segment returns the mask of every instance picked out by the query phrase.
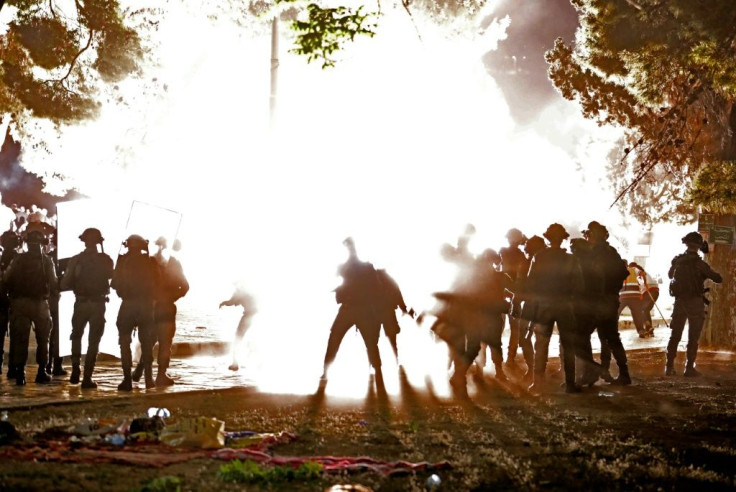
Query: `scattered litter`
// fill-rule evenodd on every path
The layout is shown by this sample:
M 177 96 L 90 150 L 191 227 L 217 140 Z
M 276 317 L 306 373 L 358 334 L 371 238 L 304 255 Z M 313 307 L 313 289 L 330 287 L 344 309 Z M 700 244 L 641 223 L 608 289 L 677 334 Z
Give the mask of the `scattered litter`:
M 115 433 L 117 434 L 109 434 L 105 436 L 105 442 L 116 446 L 123 446 L 126 442 L 126 438 L 124 435 Z
M 244 448 L 259 449 L 264 449 L 275 444 L 283 444 L 297 440 L 297 435 L 288 432 L 274 433 L 259 433 L 251 431 L 233 431 L 231 432 L 225 432 L 225 447 L 236 449 Z
M 147 410 L 147 414 L 149 418 L 158 417 L 165 419 L 170 417 L 170 411 L 166 408 L 151 407 Z
M 614 397 L 615 395 L 615 393 L 600 391 L 598 394 L 599 397 Z
M 370 424 L 370 422 L 366 420 L 361 420 L 357 423 L 362 426 L 369 426 Z
M 171 425 L 164 427 L 159 436 L 160 442 L 173 446 L 207 448 L 219 448 L 225 446 L 225 435 L 224 428 L 225 422 L 213 418 L 199 417 L 193 417 L 191 418 L 183 418 Z
M 441 479 L 438 474 L 433 474 L 428 477 L 428 478 L 426 482 L 426 487 L 428 491 L 433 491 L 438 489 L 441 484 Z

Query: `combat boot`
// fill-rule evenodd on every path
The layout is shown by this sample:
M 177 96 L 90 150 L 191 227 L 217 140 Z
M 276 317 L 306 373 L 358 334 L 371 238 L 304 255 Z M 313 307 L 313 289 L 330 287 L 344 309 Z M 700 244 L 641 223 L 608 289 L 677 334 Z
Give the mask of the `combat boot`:
M 159 370 L 157 376 L 155 380 L 155 385 L 161 387 L 174 385 L 175 381 L 171 378 L 163 371 Z
M 132 381 L 130 377 L 131 376 L 124 376 L 124 378 L 122 382 L 117 387 L 118 391 L 132 391 Z
M 664 371 L 665 376 L 673 376 L 677 373 L 675 373 L 674 362 L 674 358 L 667 357 L 666 362 L 665 369 L 665 373 Z
M 625 365 L 621 365 L 619 369 L 619 376 L 610 384 L 622 386 L 631 385 L 632 381 L 628 371 L 628 367 Z
M 14 367 L 14 369 L 13 374 L 16 381 L 16 385 L 18 386 L 22 386 L 26 385 L 26 381 L 25 368 L 22 366 L 16 366 L 18 367 Z
M 131 350 L 129 345 L 123 344 L 121 347 L 121 363 L 123 371 L 124 378 L 122 382 L 118 385 L 118 391 L 132 391 L 132 381 L 131 377 L 132 361 L 132 357 Z
M 601 373 L 600 378 L 604 380 L 604 381 L 608 383 L 612 383 L 614 382 L 614 378 L 613 377 L 608 369 L 604 369 Z
M 582 392 L 582 391 L 581 387 L 572 382 L 566 382 L 565 385 L 565 392 L 568 393 L 578 393 Z
M 8 366 L 7 377 L 7 379 L 15 379 L 16 377 L 17 372 L 17 368 L 11 364 L 11 365 Z
M 46 384 L 51 382 L 51 376 L 47 373 L 45 368 L 43 365 L 39 365 L 37 374 L 35 380 L 36 383 L 41 384 Z
M 68 372 L 64 369 L 62 365 L 63 361 L 63 357 L 58 357 L 53 359 L 53 368 L 51 372 L 52 375 L 57 376 L 64 376 L 68 374 Z
M 139 362 L 132 374 L 131 379 L 135 382 L 139 382 L 144 372 L 144 366 L 143 364 Z
M 84 374 L 81 386 L 84 389 L 93 389 L 97 388 L 97 385 L 91 378 L 93 372 L 94 366 L 89 366 L 85 363 L 84 370 Z
M 71 375 L 69 381 L 72 384 L 78 384 L 80 380 L 80 376 L 81 372 L 79 363 L 74 363 L 72 367 L 72 370 Z
M 683 375 L 686 377 L 698 377 L 702 375 L 700 372 L 695 369 L 694 364 L 690 364 L 688 363 L 685 370 Z

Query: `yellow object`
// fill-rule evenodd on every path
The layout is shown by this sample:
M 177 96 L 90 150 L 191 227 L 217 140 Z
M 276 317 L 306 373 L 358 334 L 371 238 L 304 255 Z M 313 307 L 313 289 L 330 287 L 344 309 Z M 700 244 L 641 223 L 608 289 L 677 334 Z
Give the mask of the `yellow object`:
M 224 422 L 214 418 L 198 417 L 193 417 L 189 418 L 183 418 L 174 423 L 167 425 L 162 431 L 159 437 L 160 442 L 171 446 L 182 447 L 215 448 L 219 448 L 224 446 L 225 442 Z

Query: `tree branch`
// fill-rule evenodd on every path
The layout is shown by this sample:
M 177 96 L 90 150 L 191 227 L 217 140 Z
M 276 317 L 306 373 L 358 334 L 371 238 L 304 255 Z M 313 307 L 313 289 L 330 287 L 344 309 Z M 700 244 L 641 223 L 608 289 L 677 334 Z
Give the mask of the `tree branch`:
M 417 35 L 420 41 L 422 40 L 422 37 L 418 27 L 415 21 L 412 13 L 409 7 L 411 0 L 401 0 L 402 5 L 408 14 L 413 25 L 417 33 Z
M 70 66 L 67 74 L 58 81 L 63 83 L 70 75 L 72 71 L 75 66 L 78 59 L 91 45 L 95 31 L 92 29 L 90 29 L 89 36 L 87 43 L 75 56 L 73 60 L 70 62 Z

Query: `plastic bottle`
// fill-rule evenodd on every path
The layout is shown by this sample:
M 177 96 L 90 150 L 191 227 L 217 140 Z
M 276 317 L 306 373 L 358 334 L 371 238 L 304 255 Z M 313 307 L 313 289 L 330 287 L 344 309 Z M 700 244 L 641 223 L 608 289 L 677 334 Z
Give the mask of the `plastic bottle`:
M 109 434 L 105 436 L 105 442 L 116 446 L 122 446 L 125 444 L 126 440 L 125 436 L 121 434 Z

